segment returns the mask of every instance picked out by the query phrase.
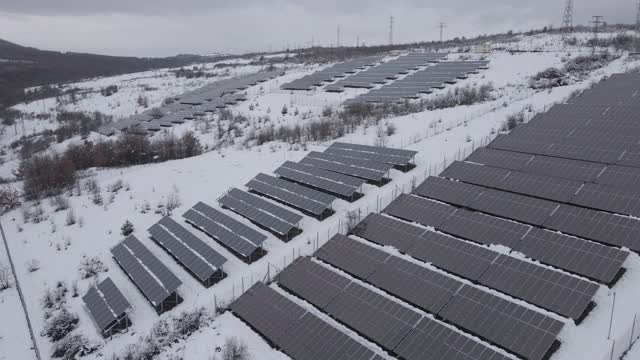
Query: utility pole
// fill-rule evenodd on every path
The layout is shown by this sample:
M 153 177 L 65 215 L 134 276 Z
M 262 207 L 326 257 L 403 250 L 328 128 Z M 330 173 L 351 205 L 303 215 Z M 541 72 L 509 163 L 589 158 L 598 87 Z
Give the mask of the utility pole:
M 337 31 L 337 47 L 340 47 L 341 46 L 340 43 L 341 32 L 340 27 L 338 24 Z
M 446 23 L 442 22 L 440 22 L 438 26 L 438 27 L 440 30 L 440 43 L 444 42 L 443 41 L 443 33 L 445 28 L 447 27 Z
M 356 42 L 356 47 L 360 47 L 360 39 L 359 35 L 357 35 Z
M 638 5 L 636 19 L 636 51 L 639 52 L 640 52 L 640 0 L 638 1 Z
M 566 0 L 566 3 L 563 15 L 562 29 L 563 37 L 566 37 L 567 34 L 573 30 L 573 0 Z
M 311 43 L 311 47 L 312 49 L 315 48 L 315 38 L 316 37 L 312 36 Z
M 593 25 L 593 30 L 594 34 L 592 48 L 592 52 L 595 53 L 595 50 L 597 45 L 598 37 L 598 33 L 600 29 L 600 25 L 604 23 L 603 20 L 604 17 L 599 15 L 595 15 L 597 16 L 592 16 L 593 20 L 591 22 Z
M 388 38 L 389 45 L 393 45 L 393 33 L 394 21 L 394 17 L 392 16 L 390 17 L 389 28 L 389 40 Z

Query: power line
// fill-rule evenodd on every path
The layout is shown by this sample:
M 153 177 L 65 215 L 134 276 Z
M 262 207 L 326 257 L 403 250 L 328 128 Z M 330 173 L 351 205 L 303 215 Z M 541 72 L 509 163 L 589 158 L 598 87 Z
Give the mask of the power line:
M 446 23 L 442 22 L 440 22 L 438 26 L 438 27 L 440 30 L 440 41 L 442 44 L 443 40 L 443 36 L 444 30 L 447 26 Z

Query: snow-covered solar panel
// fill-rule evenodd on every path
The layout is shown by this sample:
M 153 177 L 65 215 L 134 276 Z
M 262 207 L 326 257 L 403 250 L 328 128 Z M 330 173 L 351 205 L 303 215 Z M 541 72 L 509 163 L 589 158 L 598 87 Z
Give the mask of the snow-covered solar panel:
M 466 161 L 482 164 L 490 166 L 499 167 L 510 170 L 522 170 L 527 164 L 530 161 L 534 158 L 534 155 L 486 148 L 481 148 L 476 150 L 470 155 L 467 157 Z
M 358 159 L 392 165 L 405 166 L 408 162 L 403 158 L 399 158 L 395 156 L 364 152 L 330 147 L 325 150 L 325 154 L 335 155 L 354 159 Z
M 316 256 L 320 259 L 339 268 L 340 268 L 358 278 L 365 279 L 375 271 L 389 258 L 390 254 L 384 252 L 374 248 L 343 235 L 337 234 L 326 243 L 317 251 Z
M 219 270 L 226 261 L 224 257 L 207 245 L 207 244 L 185 229 L 171 218 L 165 217 L 159 222 L 155 224 L 148 230 L 152 237 L 158 242 L 189 270 L 198 277 L 201 282 L 207 281 Z
M 358 236 L 383 246 L 390 246 L 395 248 L 399 251 L 404 253 L 419 240 L 421 236 L 426 230 L 389 217 L 376 214 L 370 214 L 355 227 L 353 233 Z
M 485 188 L 470 184 L 452 181 L 438 177 L 429 177 L 413 191 L 415 194 L 420 196 L 434 199 L 440 201 L 455 204 L 461 206 L 468 206 L 480 196 L 485 190 Z
M 397 149 L 356 144 L 344 143 L 340 142 L 336 142 L 331 145 L 332 148 L 336 148 L 369 153 L 379 154 L 393 156 L 406 159 L 407 163 L 417 155 L 417 151 Z
M 255 178 L 255 180 L 259 181 L 272 186 L 306 198 L 323 205 L 328 209 L 336 199 L 336 197 L 316 190 L 274 177 L 260 173 Z
M 152 304 L 157 306 L 175 292 L 182 282 L 145 247 L 135 236 L 131 235 L 110 250 L 116 260 Z

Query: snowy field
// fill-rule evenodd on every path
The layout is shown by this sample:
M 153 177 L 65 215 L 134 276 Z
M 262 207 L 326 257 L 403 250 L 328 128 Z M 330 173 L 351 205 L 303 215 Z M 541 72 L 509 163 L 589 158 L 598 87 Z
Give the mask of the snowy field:
M 122 169 L 93 169 L 83 175 L 94 176 L 101 187 L 105 205 L 95 206 L 87 190 L 69 197 L 70 205 L 78 220 L 75 225 L 65 226 L 66 211 L 54 212 L 48 199 L 41 204 L 49 218 L 39 223 L 24 223 L 21 208 L 2 216 L 2 221 L 24 293 L 42 358 L 50 359 L 53 344 L 40 334 L 45 322 L 41 301 L 44 290 L 52 288 L 61 280 L 70 288 L 75 282 L 82 296 L 94 280 L 81 280 L 78 271 L 82 257 L 98 257 L 109 269 L 99 277 L 111 277 L 133 306 L 130 331 L 106 340 L 101 337 L 79 297 L 66 296 L 69 311 L 80 315 L 79 327 L 72 334 L 83 334 L 101 347 L 89 359 L 109 358 L 147 334 L 156 321 L 202 306 L 211 310 L 215 300 L 218 304 L 230 301 L 254 282 L 264 279 L 265 274 L 292 262 L 295 257 L 313 253 L 316 239 L 321 244 L 338 231 L 341 219 L 349 211 L 360 208 L 363 214 L 384 208 L 400 191 L 409 191 L 412 183 L 420 183 L 429 173 L 435 174 L 453 160 L 462 158 L 497 135 L 508 116 L 524 111 L 529 118 L 609 75 L 640 66 L 640 62 L 624 56 L 592 74 L 586 80 L 551 90 L 534 90 L 527 87 L 531 76 L 549 67 L 562 67 L 563 60 L 586 53 L 585 48 L 554 53 L 558 42 L 553 36 L 540 35 L 504 45 L 529 50 L 543 48 L 551 51 L 514 53 L 499 51 L 475 55 L 490 60 L 489 68 L 440 92 L 447 92 L 456 87 L 493 83 L 494 100 L 479 104 L 425 112 L 384 120 L 398 129 L 387 140 L 387 145 L 419 151 L 416 160 L 417 168 L 408 173 L 391 171 L 392 182 L 381 188 L 365 185 L 363 198 L 351 204 L 338 199 L 333 206 L 338 213 L 322 223 L 306 216 L 301 223 L 302 234 L 286 244 L 269 234 L 264 246 L 269 253 L 266 257 L 250 265 L 245 264 L 218 244 L 199 232 L 192 232 L 230 260 L 225 266 L 228 278 L 206 290 L 167 254 L 149 239 L 146 230 L 162 217 L 153 211 L 172 194 L 178 193 L 182 205 L 173 212 L 173 218 L 184 224 L 180 216 L 200 200 L 217 208 L 216 199 L 232 186 L 240 188 L 259 172 L 270 174 L 283 162 L 300 160 L 310 151 L 322 151 L 329 143 L 310 144 L 307 148 L 278 143 L 246 148 L 241 140 L 194 158 Z M 598 306 L 581 326 L 567 325 L 561 334 L 562 346 L 551 360 L 605 360 L 614 340 L 625 338 L 635 314 L 640 312 L 640 256 L 632 254 L 625 265 L 628 272 L 612 292 L 602 288 L 596 298 Z M 310 120 L 318 117 L 326 106 L 338 107 L 344 100 L 357 96 L 361 91 L 351 90 L 338 94 L 315 91 L 302 93 L 279 90 L 281 84 L 314 72 L 315 66 L 298 66 L 288 70 L 286 75 L 247 90 L 248 101 L 231 110 L 250 119 L 249 127 L 260 128 L 259 118 L 269 116 L 275 126 L 306 121 L 293 114 L 296 110 Z M 145 93 L 150 99 L 150 107 L 159 105 L 162 100 L 222 78 L 257 71 L 258 67 L 238 66 L 231 73 L 205 80 L 189 80 L 172 78 L 166 70 L 93 80 L 75 85 L 95 89 L 116 84 L 121 91 L 109 98 L 94 93 L 74 104 L 64 105 L 67 110 L 100 111 L 118 118 L 142 111 L 136 102 L 144 84 L 158 89 Z M 135 225 L 135 235 L 183 281 L 178 291 L 184 302 L 176 309 L 159 317 L 147 301 L 111 257 L 110 249 L 121 240 L 120 228 L 127 219 Z M 164 350 L 160 359 L 210 359 L 230 335 L 246 340 L 254 359 L 271 360 L 287 359 L 231 314 L 225 313 L 194 334 Z M 24 316 L 16 290 L 0 292 L 0 318 L 11 320 L 12 328 L 0 327 L 0 359 L 33 359 Z M 169 129 L 177 135 L 192 129 L 206 146 L 213 147 L 217 141 L 213 134 L 204 131 L 202 122 L 189 122 Z M 338 140 L 371 145 L 376 141 L 376 128 L 360 128 Z M 22 111 L 38 113 L 43 108 L 59 111 L 53 98 L 41 102 L 17 106 Z M 34 120 L 25 125 L 27 133 L 52 128 L 54 123 Z M 0 176 L 8 176 L 17 164 L 16 157 L 9 158 L 0 168 Z M 616 294 L 612 331 L 608 335 L 614 290 Z M 125 185 L 116 193 L 107 191 L 109 186 L 120 181 Z M 80 138 L 73 138 L 55 146 L 59 151 Z M 36 260 L 39 270 L 30 273 L 28 264 Z M 290 111 L 286 116 L 280 111 L 285 105 Z M 226 212 L 243 223 L 249 223 L 232 213 Z M 625 359 L 640 359 L 631 352 Z M 13 141 L 3 137 L 1 146 Z M 0 258 L 4 264 L 4 250 L 2 246 Z M 93 133 L 90 138 L 96 140 L 101 137 Z M 8 128 L 6 134 L 11 135 L 14 129 Z

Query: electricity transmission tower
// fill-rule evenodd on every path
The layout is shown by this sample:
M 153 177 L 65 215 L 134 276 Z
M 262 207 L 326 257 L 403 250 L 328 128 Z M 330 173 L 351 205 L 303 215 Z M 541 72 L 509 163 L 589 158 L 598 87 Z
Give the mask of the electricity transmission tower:
M 598 37 L 598 33 L 600 29 L 600 25 L 604 24 L 603 18 L 605 17 L 598 15 L 596 16 L 592 16 L 593 20 L 591 22 L 593 25 L 593 34 L 594 34 L 592 46 L 592 52 L 595 53 L 596 45 L 597 47 Z
M 389 26 L 389 32 L 388 39 L 389 45 L 393 45 L 393 33 L 394 21 L 394 17 L 392 16 L 390 17 Z
M 438 27 L 440 30 L 440 43 L 444 42 L 443 41 L 443 33 L 445 28 L 447 27 L 446 23 L 442 22 L 440 22 L 438 26 Z
M 562 30 L 564 37 L 565 35 L 573 30 L 573 0 L 567 0 L 566 3 L 563 14 Z

